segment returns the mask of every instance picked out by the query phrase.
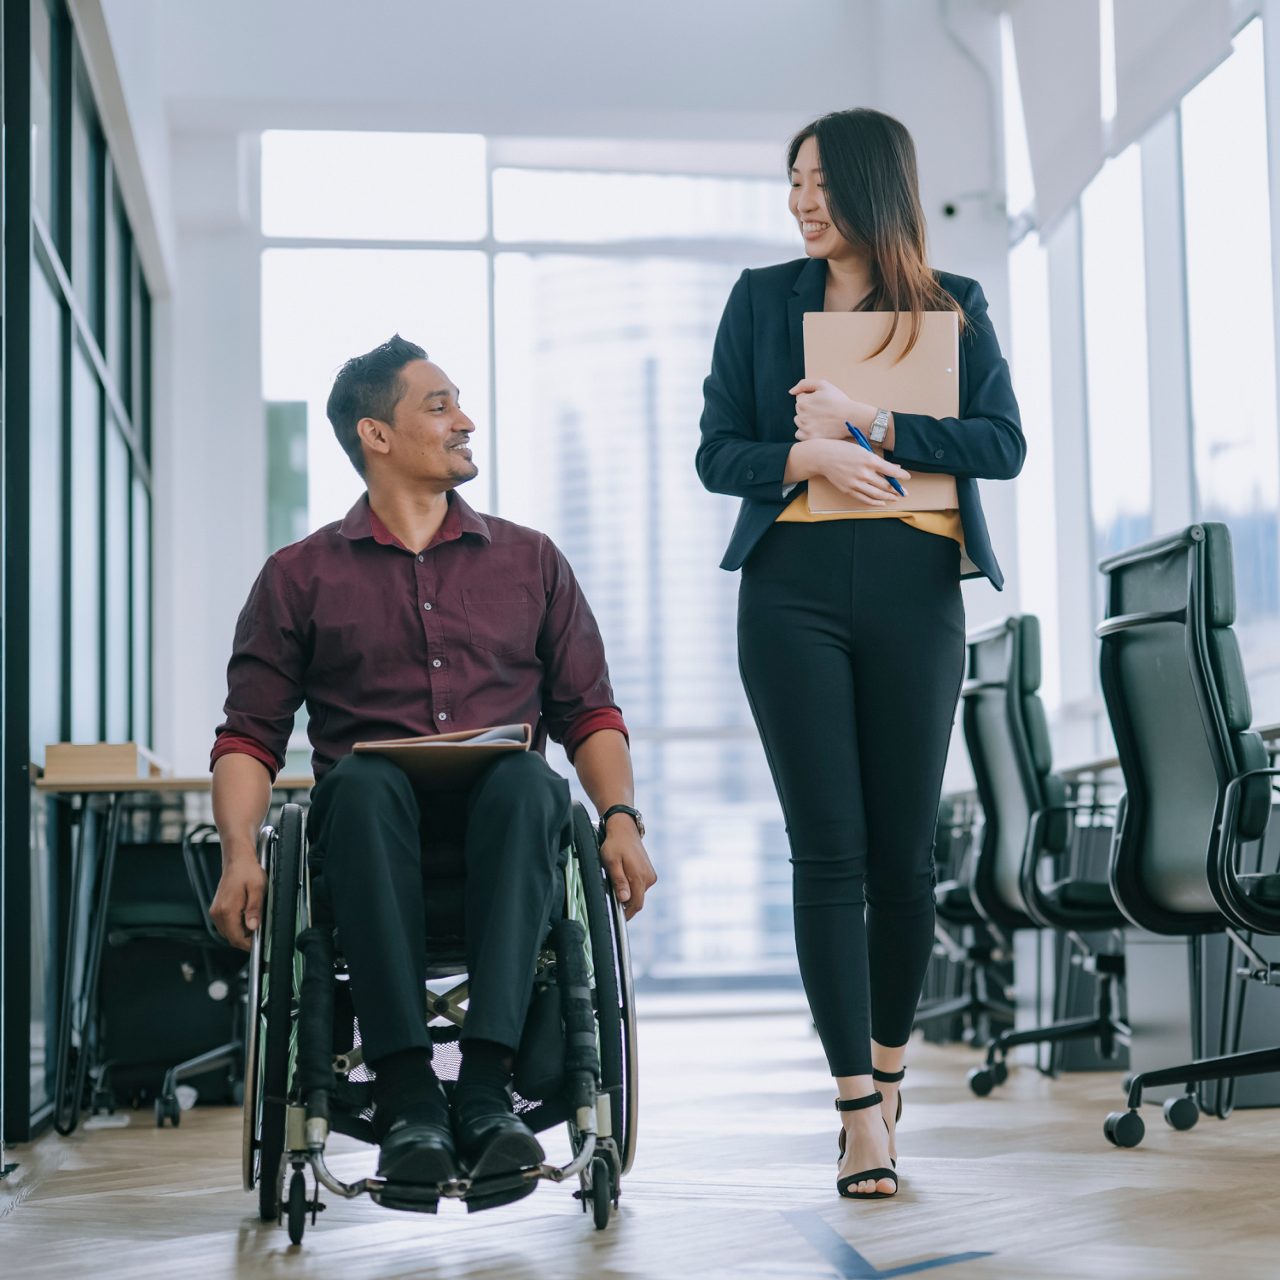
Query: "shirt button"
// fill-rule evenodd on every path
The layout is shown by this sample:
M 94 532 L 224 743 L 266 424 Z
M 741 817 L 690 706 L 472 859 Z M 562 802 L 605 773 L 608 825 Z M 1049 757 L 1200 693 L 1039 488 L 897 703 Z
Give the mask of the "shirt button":
M 438 714 L 438 718 L 441 722 L 447 719 L 447 713 L 442 712 Z
M 429 611 L 433 608 L 430 602 L 424 602 L 423 609 Z
M 439 659 L 435 659 L 432 663 L 433 667 L 438 668 L 442 666 L 442 661 Z
M 417 557 L 418 562 L 421 563 L 424 561 L 424 557 L 421 553 Z
M 944 455 L 944 451 L 940 449 L 934 451 L 934 455 L 935 459 L 942 459 Z
M 755 473 L 753 469 L 748 469 L 746 473 L 746 479 L 749 481 L 753 481 L 755 478 Z

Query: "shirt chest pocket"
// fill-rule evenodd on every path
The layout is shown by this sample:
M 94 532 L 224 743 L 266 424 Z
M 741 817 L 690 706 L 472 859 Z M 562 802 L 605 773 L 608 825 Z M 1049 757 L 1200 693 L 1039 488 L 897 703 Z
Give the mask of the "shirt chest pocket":
M 522 587 L 464 589 L 463 601 L 471 645 L 489 652 L 506 661 L 533 660 L 536 642 L 535 613 L 532 599 Z

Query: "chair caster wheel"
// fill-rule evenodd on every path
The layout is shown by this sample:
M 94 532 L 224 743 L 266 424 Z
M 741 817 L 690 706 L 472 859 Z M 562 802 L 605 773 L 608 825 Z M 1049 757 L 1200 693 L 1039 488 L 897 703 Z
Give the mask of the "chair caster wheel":
M 287 1202 L 287 1227 L 290 1240 L 293 1245 L 300 1245 L 303 1238 L 309 1206 L 307 1201 L 305 1176 L 302 1170 L 295 1170 L 290 1180 Z
M 1194 1095 L 1185 1094 L 1178 1097 L 1167 1099 L 1163 1105 L 1163 1115 L 1167 1125 L 1181 1132 L 1195 1127 L 1200 1115 L 1199 1105 Z
M 1113 1145 L 1123 1148 L 1132 1148 L 1140 1145 L 1145 1133 L 1145 1126 L 1137 1111 L 1111 1112 L 1104 1123 L 1104 1134 Z
M 591 1196 L 594 1225 L 599 1230 L 605 1229 L 609 1223 L 613 1196 L 612 1189 L 612 1177 L 609 1163 L 605 1158 L 598 1156 L 591 1161 Z
M 972 1068 L 967 1075 L 967 1081 L 972 1092 L 979 1097 L 984 1097 L 990 1094 L 996 1083 L 993 1072 L 984 1068 Z
M 180 1126 L 181 1109 L 176 1097 L 161 1095 L 155 1099 L 154 1108 L 157 1127 L 161 1128 L 165 1127 L 166 1121 L 171 1122 L 175 1128 Z
M 995 1084 L 1000 1085 L 1004 1084 L 1008 1078 L 1008 1070 L 1007 1063 L 1003 1060 L 999 1060 L 990 1068 Z

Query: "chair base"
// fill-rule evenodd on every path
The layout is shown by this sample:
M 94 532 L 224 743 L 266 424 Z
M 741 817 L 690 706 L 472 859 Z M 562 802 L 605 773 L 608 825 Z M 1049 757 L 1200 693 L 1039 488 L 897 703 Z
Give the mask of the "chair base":
M 1006 1056 L 1010 1049 L 1027 1044 L 1049 1044 L 1081 1039 L 1095 1039 L 1104 1058 L 1114 1058 L 1118 1046 L 1130 1043 L 1131 1031 L 1127 1024 L 1114 1015 L 1114 985 L 1119 975 L 1104 971 L 1100 972 L 1094 1017 L 1073 1019 L 1041 1027 L 1007 1031 L 996 1037 L 988 1047 L 985 1066 L 970 1071 L 968 1079 L 972 1092 L 984 1097 L 1007 1078 Z
M 1163 1109 L 1164 1120 L 1174 1129 L 1185 1130 L 1193 1128 L 1200 1115 L 1194 1086 L 1200 1083 L 1280 1072 L 1280 1045 L 1195 1061 L 1177 1066 L 1133 1074 L 1126 1078 L 1129 1111 L 1110 1113 L 1104 1124 L 1104 1134 L 1113 1145 L 1126 1148 L 1139 1146 L 1145 1133 L 1145 1126 L 1138 1112 L 1144 1088 L 1183 1083 L 1188 1088 L 1184 1097 L 1166 1100 Z

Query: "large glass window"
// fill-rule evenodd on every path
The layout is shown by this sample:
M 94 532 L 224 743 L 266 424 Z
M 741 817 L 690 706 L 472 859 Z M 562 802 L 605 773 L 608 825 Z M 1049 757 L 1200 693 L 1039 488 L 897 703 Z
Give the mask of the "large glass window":
M 69 551 L 71 574 L 71 729 L 73 742 L 97 742 L 101 733 L 100 697 L 101 692 L 100 487 L 101 410 L 102 392 L 91 362 L 77 342 L 72 352 L 71 519 L 71 543 Z
M 30 469 L 30 624 L 29 628 L 30 748 L 32 761 L 43 763 L 45 746 L 62 741 L 62 677 L 63 629 L 61 584 L 63 559 L 62 512 L 62 317 L 58 302 L 42 271 L 33 262 L 31 281 L 31 400 L 29 429 Z
M 104 613 L 105 643 L 104 653 L 106 726 L 105 735 L 108 741 L 127 741 L 130 735 L 130 612 L 129 589 L 130 559 L 130 484 L 128 449 L 119 426 L 111 415 L 106 432 L 104 491 L 104 543 L 105 580 Z
M 132 564 L 131 583 L 131 695 L 131 734 L 134 740 L 147 744 L 152 743 L 151 684 L 151 533 L 150 499 L 146 485 L 140 477 L 135 476 L 132 483 L 131 522 L 132 530 L 131 553 Z
M 1252 633 L 1249 624 L 1280 615 L 1277 509 L 1280 486 L 1276 412 L 1270 216 L 1262 26 L 1260 19 L 1243 29 L 1230 56 L 1186 97 L 1181 108 L 1191 389 L 1198 510 L 1201 518 L 1224 521 L 1231 527 L 1239 613 L 1246 649 L 1275 656 L 1274 623 L 1264 632 Z
M 30 0 L 31 44 L 31 173 L 33 203 L 48 229 L 53 230 L 53 177 L 54 167 L 53 112 L 54 74 L 54 40 L 51 16 L 45 0 Z
M 478 240 L 485 234 L 485 145 L 479 136 L 415 133 L 315 132 L 268 132 L 262 136 L 262 227 L 265 235 L 298 238 L 385 240 Z
M 103 333 L 101 312 L 102 292 L 100 277 L 103 228 L 103 181 L 104 147 L 83 70 L 78 73 L 72 98 L 71 123 L 71 275 L 74 289 L 81 300 L 93 331 L 100 341 Z
M 483 478 L 471 485 L 469 497 L 483 507 L 491 452 L 489 434 L 488 295 L 484 255 L 474 251 L 342 250 L 316 248 L 268 250 L 262 259 L 264 397 L 269 401 L 301 401 L 307 404 L 308 438 L 307 470 L 311 529 L 343 516 L 365 486 L 339 446 L 324 410 L 335 371 L 348 357 L 370 350 L 396 333 L 423 346 L 460 389 L 463 407 L 478 423 L 473 452 Z
M 574 170 L 509 164 L 486 176 L 482 140 L 359 136 L 354 151 L 366 171 L 375 155 L 394 157 L 392 183 L 413 156 L 434 173 L 439 147 L 457 147 L 448 194 L 458 221 L 446 221 L 436 192 L 424 192 L 413 217 L 338 199 L 341 217 L 324 205 L 353 145 L 323 135 L 266 135 L 263 151 L 264 233 L 273 238 L 263 258 L 264 392 L 278 412 L 306 405 L 311 527 L 340 516 L 364 487 L 334 440 L 323 410 L 337 365 L 398 331 L 422 344 L 459 385 L 477 426 L 478 479 L 464 493 L 474 505 L 546 531 L 562 547 L 581 579 L 604 634 L 617 696 L 628 722 L 653 852 L 669 887 L 639 919 L 631 937 L 637 962 L 651 976 L 793 971 L 788 865 L 781 814 L 739 683 L 735 652 L 735 579 L 717 569 L 738 504 L 702 490 L 692 464 L 713 337 L 732 283 L 743 268 L 797 256 L 802 250 L 786 208 L 785 179 Z M 300 248 L 291 242 L 303 236 L 359 241 L 406 236 L 411 242 L 380 250 L 361 245 Z M 441 245 L 451 233 L 484 242 L 473 251 Z M 307 194 L 315 174 L 327 175 L 322 195 Z
M 519 169 L 497 169 L 494 174 L 494 235 L 501 241 L 608 243 L 630 240 L 723 240 L 729 238 L 794 244 L 795 225 L 779 192 L 787 190 L 780 180 L 771 181 L 664 174 L 610 173 Z
M 1081 197 L 1084 309 L 1091 494 L 1096 556 L 1101 557 L 1150 537 L 1152 516 L 1144 248 L 1140 151 L 1136 144 L 1108 163 Z

